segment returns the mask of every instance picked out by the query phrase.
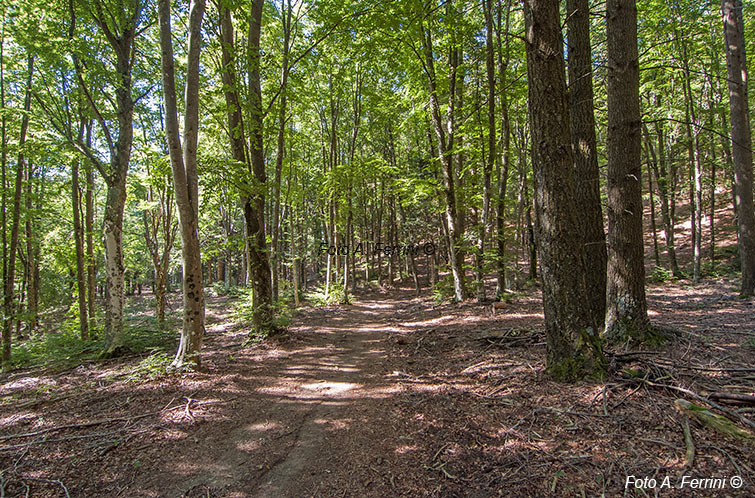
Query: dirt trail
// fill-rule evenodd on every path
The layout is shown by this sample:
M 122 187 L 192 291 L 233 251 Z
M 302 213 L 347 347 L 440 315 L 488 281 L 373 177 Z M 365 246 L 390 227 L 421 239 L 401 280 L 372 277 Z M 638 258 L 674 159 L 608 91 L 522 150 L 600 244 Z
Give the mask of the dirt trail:
M 340 473 L 341 468 L 365 457 L 354 444 L 362 426 L 375 429 L 385 423 L 380 405 L 383 399 L 397 388 L 391 382 L 390 336 L 401 333 L 402 327 L 396 323 L 407 317 L 413 298 L 401 293 L 391 297 L 371 295 L 349 305 L 305 311 L 290 332 L 290 340 L 282 343 L 282 356 L 265 359 L 266 365 L 237 363 L 237 384 L 248 393 L 233 409 L 247 415 L 235 418 L 235 425 L 224 439 L 208 441 L 202 452 L 212 453 L 212 449 L 219 446 L 227 448 L 208 469 L 182 487 L 181 493 L 190 495 L 198 491 L 216 490 L 224 495 L 294 497 L 317 494 L 319 488 L 333 485 L 331 474 Z M 368 458 L 380 457 L 373 449 Z M 264 462 L 255 464 L 262 455 Z

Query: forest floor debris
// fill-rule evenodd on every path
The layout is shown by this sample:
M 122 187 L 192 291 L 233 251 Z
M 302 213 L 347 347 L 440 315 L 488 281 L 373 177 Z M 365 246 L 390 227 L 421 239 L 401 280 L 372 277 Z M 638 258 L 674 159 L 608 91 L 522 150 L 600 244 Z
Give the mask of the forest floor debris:
M 693 287 L 681 282 L 648 287 L 651 320 L 682 331 L 680 336 L 657 351 L 614 351 L 610 356 L 616 372 L 604 380 L 567 385 L 551 381 L 544 373 L 545 352 L 541 303 L 536 291 L 517 294 L 502 311 L 475 302 L 435 305 L 430 297 L 416 298 L 411 288 L 363 294 L 351 305 L 302 309 L 282 337 L 245 347 L 246 329 L 231 324 L 229 299 L 209 298 L 208 329 L 201 371 L 135 379 L 120 374 L 137 369 L 140 359 L 133 357 L 56 372 L 15 372 L 0 383 L 0 487 L 4 496 L 244 497 L 368 496 L 618 496 L 643 494 L 627 484 L 629 476 L 678 479 L 741 476 L 743 487 L 726 489 L 720 496 L 751 496 L 755 490 L 755 452 L 749 442 L 722 434 L 674 407 L 693 403 L 745 430 L 752 419 L 749 401 L 755 393 L 755 308 L 752 301 L 734 298 L 737 288 L 721 279 Z M 710 490 L 663 489 L 658 496 L 710 496 Z

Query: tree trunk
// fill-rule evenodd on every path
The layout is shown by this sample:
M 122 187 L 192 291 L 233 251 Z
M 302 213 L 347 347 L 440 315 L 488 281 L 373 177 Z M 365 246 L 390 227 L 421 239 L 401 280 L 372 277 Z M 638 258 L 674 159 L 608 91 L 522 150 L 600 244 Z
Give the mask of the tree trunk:
M 349 286 L 353 294 L 356 290 L 356 281 L 355 260 L 354 250 L 355 242 L 353 222 L 353 206 L 352 191 L 354 179 L 354 175 L 352 174 L 355 170 L 354 160 L 361 121 L 361 111 L 362 79 L 360 67 L 361 66 L 357 65 L 355 77 L 353 111 L 353 124 L 351 138 L 349 144 L 349 166 L 347 200 L 346 244 L 348 248 L 345 258 L 345 267 L 343 291 L 344 295 L 343 300 L 344 304 L 349 304 Z M 391 147 L 393 146 L 391 136 Z
M 1 137 L 0 150 L 1 174 L 0 195 L 2 199 L 0 209 L 0 226 L 2 242 L 2 270 L 3 292 L 3 303 L 4 301 L 8 267 L 7 260 L 7 155 L 8 148 L 7 145 L 7 117 L 5 96 L 4 47 L 4 38 L 5 32 L 4 28 L 0 34 L 0 110 L 3 112 L 0 118 L 1 124 Z M 7 358 L 9 361 L 11 352 L 10 342 L 7 343 L 7 349 L 5 338 L 0 331 L 0 341 L 2 344 L 2 354 L 0 354 L 0 359 L 5 365 L 6 357 L 6 348 L 7 350 Z
M 300 292 L 301 284 L 300 267 L 301 261 L 299 255 L 299 232 L 297 228 L 298 224 L 299 208 L 295 207 L 296 199 L 292 203 L 291 215 L 289 220 L 291 236 L 291 252 L 294 307 L 297 308 L 300 306 Z M 296 174 L 294 170 L 290 181 L 296 181 Z
M 681 42 L 682 61 L 684 70 L 684 83 L 685 87 L 687 123 L 686 127 L 689 141 L 690 169 L 691 176 L 690 189 L 690 198 L 692 210 L 691 216 L 693 252 L 693 282 L 698 283 L 701 277 L 702 227 L 702 168 L 699 138 L 700 130 L 697 119 L 692 91 L 686 40 Z
M 710 226 L 709 241 L 709 258 L 711 265 L 711 271 L 715 273 L 715 251 L 716 247 L 715 243 L 716 239 L 715 234 L 715 210 L 716 206 L 715 201 L 716 180 L 717 168 L 717 159 L 715 143 L 711 141 L 709 146 L 710 150 L 711 167 L 709 191 L 709 222 Z
M 93 232 L 94 228 L 94 174 L 92 164 L 88 164 L 85 168 L 86 174 L 85 217 L 86 243 L 87 283 L 87 298 L 89 326 L 91 332 L 96 325 L 95 301 L 96 297 L 96 264 L 94 254 Z M 87 132 L 89 138 L 91 135 L 91 128 L 89 125 Z M 88 140 L 91 146 L 91 139 Z
M 646 154 L 648 158 L 647 164 L 648 178 L 648 187 L 649 191 L 651 216 L 650 217 L 653 241 L 654 259 L 656 267 L 661 267 L 660 255 L 657 232 L 656 216 L 655 199 L 652 179 L 653 175 L 653 171 L 658 169 L 657 162 L 657 157 L 648 133 L 647 128 L 643 123 L 643 128 L 646 147 Z
M 116 179 L 108 184 L 104 218 L 104 238 L 106 282 L 105 291 L 106 300 L 105 305 L 105 345 L 104 357 L 120 355 L 123 345 L 123 312 L 125 285 L 125 269 L 123 261 L 122 240 L 123 210 L 125 206 L 126 188 L 126 177 L 120 174 Z
M 289 58 L 292 12 L 291 0 L 283 0 L 283 9 L 281 13 L 283 34 L 283 48 L 280 85 L 280 103 L 277 142 L 277 149 L 275 175 L 273 185 L 273 209 L 271 255 L 272 277 L 272 298 L 275 302 L 278 298 L 279 261 L 278 248 L 280 225 L 280 213 L 281 179 L 285 146 L 285 133 L 287 102 L 287 84 L 289 72 Z
M 34 209 L 33 199 L 34 169 L 31 161 L 29 161 L 27 177 L 26 196 L 25 200 L 26 210 L 26 220 L 25 224 L 26 236 L 26 245 L 28 276 L 27 299 L 27 336 L 31 336 L 35 331 L 38 325 L 38 295 L 39 289 L 38 285 L 39 267 L 39 242 L 35 234 L 36 220 L 37 216 Z
M 144 236 L 146 245 L 151 258 L 154 272 L 154 280 L 153 291 L 155 295 L 156 309 L 156 317 L 159 325 L 162 329 L 165 324 L 166 292 L 167 276 L 170 260 L 170 255 L 175 239 L 178 226 L 173 223 L 173 203 L 172 189 L 166 185 L 160 185 L 156 187 L 150 186 L 148 193 L 148 202 L 154 202 L 154 196 L 153 189 L 157 187 L 159 196 L 157 209 L 145 210 L 143 218 L 144 224 Z M 162 237 L 162 245 L 159 243 Z
M 577 213 L 574 195 L 574 164 L 569 127 L 569 113 L 562 48 L 563 44 L 559 21 L 559 2 L 555 0 L 526 0 L 524 6 L 530 118 L 533 150 L 533 167 L 535 183 L 535 206 L 538 250 L 541 258 L 544 313 L 546 324 L 547 371 L 556 379 L 570 381 L 589 376 L 602 376 L 606 369 L 599 335 L 589 307 L 580 236 L 571 229 L 577 224 Z
M 173 366 L 179 369 L 189 362 L 200 365 L 199 355 L 203 339 L 205 314 L 202 269 L 199 238 L 197 154 L 199 98 L 199 59 L 201 48 L 201 24 L 205 7 L 204 0 L 192 0 L 189 13 L 188 58 L 185 92 L 185 107 L 182 142 L 179 135 L 174 63 L 170 19 L 170 0 L 159 0 L 158 8 L 165 115 L 165 128 L 170 157 L 182 244 L 183 274 L 183 300 L 184 308 L 182 334 Z
M 488 230 L 491 192 L 491 179 L 496 157 L 496 124 L 495 101 L 496 79 L 494 62 L 493 25 L 493 0 L 484 0 L 483 4 L 486 30 L 486 62 L 488 118 L 488 150 L 483 169 L 483 203 L 478 235 L 477 248 L 478 255 L 477 268 L 477 298 L 478 302 L 484 301 L 486 297 L 484 282 L 484 263 L 485 241 Z
M 497 254 L 496 263 L 496 297 L 500 296 L 506 288 L 506 257 L 505 212 L 507 183 L 511 161 L 510 150 L 510 123 L 506 83 L 506 74 L 509 62 L 509 43 L 510 37 L 506 36 L 505 45 L 501 41 L 503 29 L 508 34 L 511 6 L 511 1 L 507 0 L 506 9 L 506 23 L 503 27 L 501 22 L 502 14 L 502 8 L 499 0 L 498 5 L 496 37 L 496 41 L 499 47 L 498 54 L 498 80 L 501 111 L 501 125 L 502 143 L 500 175 L 498 181 L 498 193 L 496 211 L 496 250 Z M 506 50 L 505 61 L 502 51 Z
M 23 189 L 23 183 L 25 162 L 24 149 L 29 122 L 31 104 L 34 57 L 28 57 L 28 75 L 24 105 L 24 112 L 21 122 L 18 161 L 17 159 L 13 203 L 13 215 L 11 229 L 11 237 L 7 263 L 7 271 L 5 275 L 4 288 L 3 313 L 4 315 L 2 333 L 2 362 L 4 370 L 8 368 L 11 357 L 11 342 L 12 326 L 15 312 L 14 301 L 15 271 L 16 256 L 18 244 L 18 236 L 20 220 L 21 196 Z
M 106 282 L 105 289 L 105 347 L 102 357 L 112 357 L 122 353 L 124 344 L 123 329 L 124 283 L 124 268 L 122 242 L 123 220 L 126 197 L 126 183 L 133 141 L 133 116 L 134 102 L 131 95 L 132 77 L 133 44 L 136 33 L 139 8 L 131 13 L 133 22 L 116 38 L 105 21 L 99 27 L 108 34 L 111 46 L 115 52 L 115 69 L 118 76 L 118 84 L 115 90 L 115 97 L 118 132 L 117 140 L 111 146 L 109 171 L 102 165 L 98 163 L 98 168 L 105 178 L 107 185 L 107 191 L 104 215 L 104 238 Z M 75 58 L 79 79 L 83 87 L 83 79 L 78 63 Z M 105 123 L 101 121 L 103 131 L 109 138 L 110 134 Z M 90 101 L 90 107 L 97 112 L 94 101 Z M 89 158 L 96 159 L 96 155 Z
M 436 75 L 434 67 L 434 58 L 431 33 L 420 26 L 424 40 L 425 65 L 430 93 L 430 106 L 432 122 L 438 141 L 438 154 L 442 169 L 444 184 L 445 208 L 446 220 L 449 235 L 448 240 L 451 268 L 454 284 L 454 298 L 458 303 L 464 299 L 464 280 L 463 269 L 458 257 L 461 240 L 461 235 L 458 224 L 455 189 L 455 174 L 451 148 L 446 150 L 446 135 L 443 129 L 436 83 Z
M 164 327 L 165 323 L 166 293 L 167 272 L 162 268 L 158 268 L 155 274 L 155 288 L 156 310 L 156 315 L 160 328 Z
M 612 340 L 644 342 L 650 337 L 650 331 L 645 293 L 645 275 L 642 222 L 640 106 L 639 101 L 639 70 L 637 44 L 636 7 L 635 0 L 608 0 L 607 7 L 608 82 L 607 90 L 608 120 L 607 150 L 608 154 L 608 235 L 607 308 L 604 334 Z
M 606 243 L 600 193 L 600 176 L 597 159 L 592 74 L 592 60 L 589 28 L 590 16 L 588 0 L 567 0 L 568 60 L 571 135 L 575 159 L 576 173 L 575 194 L 578 228 L 582 238 L 584 260 L 591 262 L 587 265 L 586 283 L 591 300 L 589 302 L 597 327 L 602 328 L 605 315 L 606 276 L 607 256 Z
M 666 167 L 665 136 L 662 122 L 657 121 L 655 125 L 655 130 L 658 142 L 658 156 L 657 169 L 655 169 L 656 183 L 661 203 L 661 215 L 664 227 L 664 237 L 670 268 L 674 277 L 681 278 L 681 272 L 678 265 L 675 248 L 675 231 L 674 208 L 673 204 L 674 200 L 673 190 L 675 187 L 675 181 L 669 177 Z M 660 99 L 656 96 L 656 106 L 660 105 Z M 655 162 L 652 167 L 656 167 Z
M 248 34 L 249 80 L 249 104 L 251 108 L 249 130 L 251 139 L 250 156 L 255 192 L 250 195 L 245 195 L 242 200 L 245 218 L 250 280 L 253 288 L 253 303 L 254 311 L 253 321 L 254 333 L 268 335 L 274 332 L 273 321 L 271 272 L 269 266 L 265 226 L 265 188 L 266 178 L 263 145 L 263 116 L 261 82 L 260 76 L 261 64 L 260 37 L 261 33 L 262 13 L 264 4 L 264 0 L 252 0 L 251 5 Z
M 82 340 L 89 340 L 89 328 L 87 298 L 87 283 L 85 263 L 84 242 L 84 236 L 82 224 L 81 213 L 79 170 L 79 158 L 75 158 L 72 170 L 72 206 L 77 275 L 77 283 L 79 310 L 80 334 Z
M 738 207 L 737 223 L 742 280 L 740 294 L 743 298 L 755 295 L 755 209 L 753 205 L 753 156 L 747 92 L 747 71 L 742 0 L 722 0 L 722 8 L 727 61 L 730 108 L 730 116 L 736 196 Z

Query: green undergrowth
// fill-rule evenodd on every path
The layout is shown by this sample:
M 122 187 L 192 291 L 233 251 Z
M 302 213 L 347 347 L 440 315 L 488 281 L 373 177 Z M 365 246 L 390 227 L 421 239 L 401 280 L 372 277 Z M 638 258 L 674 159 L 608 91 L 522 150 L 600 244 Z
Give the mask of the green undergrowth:
M 676 280 L 671 270 L 660 266 L 656 266 L 648 277 L 648 280 L 655 283 L 663 283 Z
M 231 317 L 237 323 L 252 323 L 254 314 L 253 293 L 252 289 L 246 288 L 239 288 L 239 293 L 237 298 L 231 307 Z M 280 288 L 280 297 L 273 307 L 273 330 L 283 330 L 290 324 L 294 311 L 291 305 L 293 298 L 289 290 L 285 288 Z M 263 335 L 252 332 L 250 339 L 251 342 L 259 342 L 264 339 Z
M 312 290 L 306 293 L 305 294 L 305 299 L 314 306 L 316 307 L 343 303 L 345 296 L 342 284 L 331 284 L 330 289 L 327 296 L 325 290 L 325 284 L 316 287 Z
M 77 366 L 87 362 L 96 362 L 101 360 L 101 354 L 105 346 L 102 317 L 98 317 L 97 326 L 90 331 L 90 340 L 82 340 L 80 336 L 78 316 L 69 316 L 57 330 L 40 331 L 28 338 L 13 343 L 10 369 L 29 368 L 49 368 L 53 370 L 63 370 Z M 124 322 L 124 350 L 130 354 L 146 355 L 167 354 L 176 349 L 178 338 L 177 330 L 180 326 L 180 319 L 174 315 L 167 315 L 165 327 L 161 329 L 156 318 L 150 315 L 133 315 L 134 310 L 126 306 Z
M 451 275 L 446 275 L 438 280 L 432 291 L 433 297 L 433 301 L 437 304 L 449 301 L 455 296 L 453 279 Z
M 249 290 L 248 288 L 241 286 L 226 285 L 224 282 L 215 282 L 208 287 L 206 291 L 209 296 L 227 296 L 233 298 L 241 298 L 245 296 Z
M 171 372 L 171 364 L 174 356 L 168 352 L 160 350 L 154 350 L 151 354 L 140 361 L 128 374 L 127 380 L 136 381 L 161 377 Z

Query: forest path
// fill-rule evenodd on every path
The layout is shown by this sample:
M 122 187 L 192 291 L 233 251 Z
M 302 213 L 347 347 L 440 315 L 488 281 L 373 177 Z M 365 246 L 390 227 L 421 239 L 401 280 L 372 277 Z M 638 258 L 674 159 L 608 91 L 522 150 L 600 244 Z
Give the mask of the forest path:
M 390 294 L 372 294 L 361 297 L 350 304 L 303 310 L 289 329 L 288 335 L 280 344 L 284 350 L 260 363 L 237 361 L 234 368 L 238 386 L 247 394 L 235 404 L 234 427 L 223 431 L 227 438 L 206 438 L 207 447 L 201 452 L 211 455 L 218 446 L 226 449 L 206 462 L 207 467 L 181 487 L 181 495 L 190 496 L 200 490 L 223 490 L 222 495 L 288 497 L 312 496 L 333 485 L 333 477 L 346 466 L 369 459 L 374 463 L 383 461 L 376 447 L 360 445 L 360 439 L 374 441 L 373 431 L 378 428 L 384 433 L 387 423 L 384 404 L 391 395 L 401 389 L 393 360 L 390 356 L 390 337 L 406 331 L 413 317 L 427 313 L 432 304 L 427 300 L 416 299 L 413 292 L 397 291 Z M 354 489 L 354 483 L 341 483 L 344 487 Z

